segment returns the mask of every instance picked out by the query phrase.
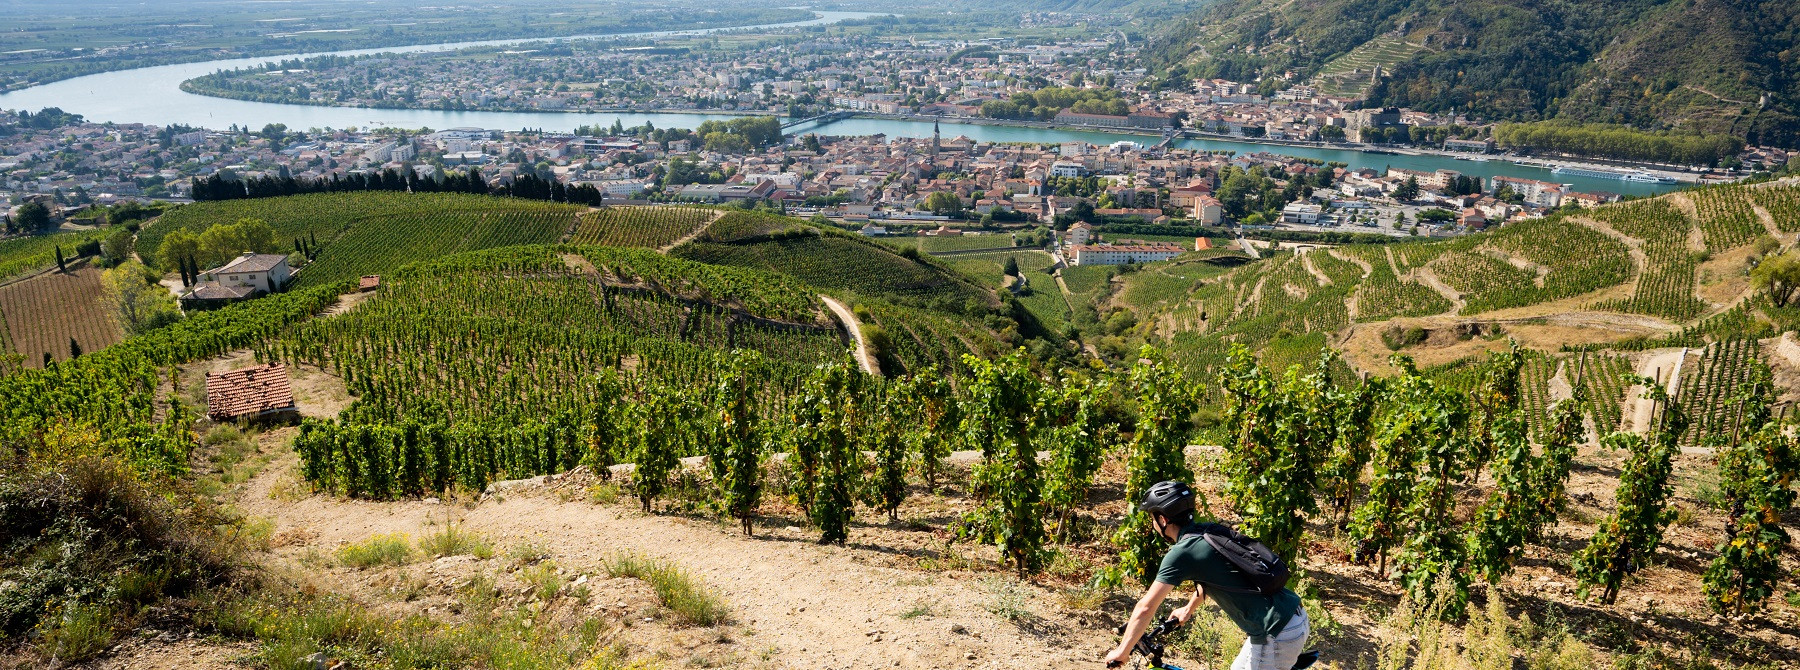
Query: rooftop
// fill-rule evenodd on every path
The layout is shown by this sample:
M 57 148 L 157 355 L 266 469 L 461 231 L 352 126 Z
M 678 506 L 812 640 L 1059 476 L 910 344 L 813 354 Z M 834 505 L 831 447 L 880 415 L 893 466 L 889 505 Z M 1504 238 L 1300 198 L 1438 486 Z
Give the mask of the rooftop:
M 209 418 L 221 420 L 291 409 L 295 404 L 285 365 L 280 364 L 266 364 L 226 372 L 208 373 L 206 382 Z
M 266 272 L 281 264 L 286 262 L 286 255 L 278 254 L 266 254 L 244 253 L 223 266 L 213 270 L 208 271 L 208 273 L 259 272 Z

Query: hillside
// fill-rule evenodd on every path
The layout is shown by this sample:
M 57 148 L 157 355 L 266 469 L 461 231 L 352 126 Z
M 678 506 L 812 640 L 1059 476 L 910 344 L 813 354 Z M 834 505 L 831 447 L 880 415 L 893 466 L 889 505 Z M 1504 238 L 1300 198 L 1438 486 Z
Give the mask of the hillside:
M 1440 0 L 1222 0 L 1169 25 L 1148 48 L 1153 64 L 1197 78 L 1217 77 L 1274 84 L 1288 71 L 1296 75 L 1285 83 L 1316 83 L 1329 93 L 1364 94 L 1374 103 L 1437 112 L 1462 111 L 1493 121 L 1562 120 L 1735 136 L 1778 146 L 1800 146 L 1800 49 L 1800 8 L 1779 0 L 1576 0 L 1556 3 L 1510 0 L 1447 2 Z M 1367 87 L 1373 67 L 1380 66 L 1384 78 Z
M 1142 561 L 1163 550 L 1128 504 L 1150 480 L 1191 478 L 1204 497 L 1203 512 L 1255 530 L 1305 570 L 1297 583 L 1328 667 L 1579 670 L 1789 667 L 1800 660 L 1793 549 L 1771 538 L 1796 531 L 1785 492 L 1800 448 L 1785 413 L 1800 386 L 1800 308 L 1775 305 L 1744 270 L 1797 240 L 1800 184 L 1761 184 L 1694 191 L 1526 222 L 1463 238 L 1386 244 L 1207 250 L 1144 266 L 1058 267 L 1044 250 L 989 247 L 993 239 L 892 246 L 772 213 L 687 208 L 573 210 L 458 197 L 458 211 L 428 211 L 435 195 L 248 200 L 176 210 L 144 229 L 253 216 L 321 241 L 316 263 L 385 275 L 377 292 L 319 279 L 291 291 L 200 313 L 47 369 L 0 370 L 0 668 L 59 661 L 257 668 L 316 667 L 313 655 L 362 667 L 1093 667 L 1142 584 Z M 206 375 L 258 362 L 286 363 L 299 421 L 235 424 L 204 419 Z M 441 238 L 500 240 L 486 225 L 554 217 L 567 235 L 643 245 L 636 248 L 550 242 L 442 252 Z M 1240 638 L 1216 609 L 1206 608 L 1171 646 L 1181 664 L 1223 668 Z M 1643 399 L 1626 373 L 1674 377 L 1675 399 Z M 1641 545 L 1609 546 L 1634 509 L 1654 528 Z M 856 333 L 874 350 L 882 375 L 864 374 L 845 354 Z M 336 221 L 284 215 L 300 201 L 332 208 Z M 387 244 L 345 245 L 361 226 L 388 231 Z M 1030 290 L 1006 291 L 1009 257 Z M 849 303 L 855 319 L 834 316 L 823 296 Z M 1739 540 L 1767 550 L 1765 561 L 1733 551 Z M 1584 555 L 1626 556 L 1596 568 Z

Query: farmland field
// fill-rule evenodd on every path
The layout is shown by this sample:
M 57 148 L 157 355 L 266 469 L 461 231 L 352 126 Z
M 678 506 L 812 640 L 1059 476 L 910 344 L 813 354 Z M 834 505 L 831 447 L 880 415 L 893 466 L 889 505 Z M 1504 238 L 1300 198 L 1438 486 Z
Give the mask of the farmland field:
M 85 266 L 66 274 L 54 272 L 0 287 L 0 315 L 13 349 L 24 356 L 24 364 L 29 367 L 41 367 L 44 353 L 50 353 L 57 361 L 69 358 L 71 337 L 79 344 L 84 352 L 97 351 L 121 340 L 125 334 L 105 308 L 100 268 Z
M 903 257 L 887 246 L 832 231 L 774 239 L 754 239 L 745 243 L 692 242 L 670 250 L 673 256 L 705 263 L 753 268 L 789 275 L 803 282 L 822 289 L 848 291 L 859 295 L 921 301 L 937 301 L 960 305 L 971 299 L 986 301 L 991 300 L 984 291 L 966 278 L 933 264 Z

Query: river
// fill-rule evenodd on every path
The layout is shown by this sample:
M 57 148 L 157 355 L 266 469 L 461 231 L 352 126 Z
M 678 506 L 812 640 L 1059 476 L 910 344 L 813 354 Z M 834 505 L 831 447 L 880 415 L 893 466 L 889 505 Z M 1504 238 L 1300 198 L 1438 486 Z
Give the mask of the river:
M 275 122 L 294 129 L 386 126 L 408 128 L 477 127 L 495 129 L 539 128 L 564 132 L 580 125 L 611 125 L 616 118 L 627 126 L 692 127 L 705 120 L 735 118 L 718 114 L 644 113 L 497 112 L 351 108 L 243 101 L 196 95 L 179 90 L 183 81 L 215 71 L 327 54 L 309 53 L 167 65 L 94 74 L 0 94 L 0 108 L 34 111 L 46 107 L 58 107 L 97 122 L 179 124 L 216 129 L 235 124 L 255 128 Z M 1177 147 L 1244 152 L 1261 151 L 1379 169 L 1389 166 L 1424 171 L 1448 169 L 1483 177 L 1508 176 L 1571 184 L 1576 190 L 1652 196 L 1679 187 L 1551 174 L 1550 170 L 1503 161 L 1473 162 L 1437 155 L 1390 155 L 1356 151 L 1214 139 L 1188 139 L 1175 142 Z M 713 29 L 460 42 L 328 52 L 334 55 L 435 52 L 465 48 L 574 40 L 689 35 L 724 31 L 818 25 L 879 15 L 875 13 L 815 10 L 816 18 L 807 21 Z M 1161 140 L 1158 136 L 977 124 L 943 124 L 945 136 L 964 135 L 976 141 L 1054 143 L 1081 141 L 1103 145 L 1126 139 L 1152 145 Z M 929 137 L 933 124 L 922 121 L 852 118 L 803 129 L 830 135 L 885 135 L 900 137 Z

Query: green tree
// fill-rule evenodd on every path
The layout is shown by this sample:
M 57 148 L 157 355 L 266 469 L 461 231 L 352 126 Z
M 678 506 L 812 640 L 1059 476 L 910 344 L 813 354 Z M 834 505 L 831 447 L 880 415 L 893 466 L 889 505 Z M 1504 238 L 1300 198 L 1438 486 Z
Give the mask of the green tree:
M 961 198 L 951 191 L 938 191 L 930 194 L 920 202 L 919 209 L 932 212 L 935 214 L 947 216 L 962 213 L 963 205 Z
M 1574 572 L 1579 584 L 1579 594 L 1585 599 L 1594 587 L 1601 587 L 1601 601 L 1607 604 L 1614 602 L 1625 577 L 1640 567 L 1652 554 L 1674 513 L 1665 506 L 1672 487 L 1669 482 L 1674 454 L 1679 452 L 1678 439 L 1690 423 L 1684 409 L 1653 379 L 1627 376 L 1626 383 L 1645 386 L 1644 398 L 1652 401 L 1655 418 L 1648 437 L 1626 432 L 1613 433 L 1602 440 L 1605 447 L 1628 450 L 1628 457 L 1621 471 L 1614 512 L 1601 522 L 1591 542 L 1573 557 Z
M 32 201 L 26 203 L 20 207 L 16 215 L 15 222 L 18 228 L 25 231 L 35 231 L 47 227 L 50 223 L 50 211 L 42 202 Z
M 1192 482 L 1193 474 L 1186 464 L 1185 447 L 1194 428 L 1193 416 L 1198 407 L 1197 388 L 1154 347 L 1145 345 L 1129 374 L 1129 386 L 1137 401 L 1136 429 L 1127 451 L 1126 518 L 1113 537 L 1113 543 L 1121 549 L 1118 578 L 1129 576 L 1146 585 L 1152 582 L 1163 552 L 1165 541 L 1154 533 L 1150 519 L 1136 508 L 1151 485 L 1168 480 Z
M 1796 287 L 1800 287 L 1800 250 L 1791 250 L 1781 254 L 1768 256 L 1761 260 L 1752 271 L 1751 278 L 1754 285 L 1768 292 L 1772 303 L 1778 307 L 1785 306 L 1793 296 Z
M 110 310 L 128 333 L 138 334 L 173 322 L 181 318 L 174 297 L 167 289 L 147 279 L 147 268 L 136 261 L 128 261 L 104 272 L 102 279 L 103 291 Z
M 177 228 L 164 236 L 155 257 L 165 271 L 183 271 L 184 264 L 193 262 L 202 256 L 200 237 L 184 228 Z
M 1392 195 L 1396 200 L 1407 201 L 1416 199 L 1420 193 L 1420 187 L 1416 178 L 1409 176 L 1405 181 L 1394 190 Z

